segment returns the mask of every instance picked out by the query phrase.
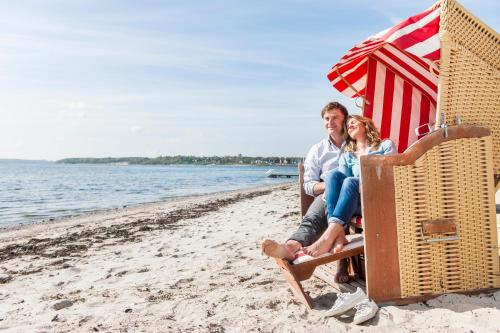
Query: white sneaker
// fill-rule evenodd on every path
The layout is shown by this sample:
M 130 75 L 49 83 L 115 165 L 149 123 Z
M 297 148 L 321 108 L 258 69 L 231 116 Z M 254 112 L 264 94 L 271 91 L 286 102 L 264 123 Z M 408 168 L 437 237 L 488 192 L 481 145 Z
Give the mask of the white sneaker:
M 352 323 L 355 324 L 359 324 L 364 322 L 374 317 L 378 311 L 378 307 L 376 303 L 368 299 L 365 299 L 360 303 L 355 306 L 356 312 Z
M 324 317 L 336 316 L 344 313 L 353 308 L 357 304 L 367 298 L 366 294 L 358 287 L 355 293 L 340 293 L 337 299 L 334 304 L 324 315 Z

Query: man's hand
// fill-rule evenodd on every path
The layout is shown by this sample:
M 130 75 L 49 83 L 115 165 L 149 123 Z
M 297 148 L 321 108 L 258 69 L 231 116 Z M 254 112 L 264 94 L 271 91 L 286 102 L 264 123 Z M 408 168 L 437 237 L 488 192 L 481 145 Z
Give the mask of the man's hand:
M 323 182 L 319 182 L 314 185 L 313 190 L 315 195 L 319 195 L 323 193 L 325 189 L 325 183 Z

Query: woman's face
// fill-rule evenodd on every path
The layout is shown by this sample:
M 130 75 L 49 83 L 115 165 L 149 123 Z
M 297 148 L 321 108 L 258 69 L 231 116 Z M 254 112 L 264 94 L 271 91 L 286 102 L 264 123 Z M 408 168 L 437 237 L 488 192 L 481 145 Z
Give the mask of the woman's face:
M 349 136 L 354 140 L 358 140 L 360 138 L 364 137 L 366 134 L 366 129 L 364 124 L 356 119 L 357 118 L 350 118 L 347 123 L 347 128 Z

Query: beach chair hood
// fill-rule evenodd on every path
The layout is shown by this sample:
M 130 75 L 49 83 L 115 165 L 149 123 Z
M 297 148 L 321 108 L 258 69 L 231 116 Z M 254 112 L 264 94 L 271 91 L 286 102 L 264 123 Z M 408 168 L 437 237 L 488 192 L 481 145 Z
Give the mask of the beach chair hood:
M 370 37 L 348 51 L 332 69 L 327 77 L 336 89 L 347 96 L 360 98 L 363 102 L 363 114 L 373 119 L 376 125 L 381 131 L 382 138 L 391 138 L 401 152 L 418 139 L 414 129 L 428 123 L 435 123 L 438 88 L 437 66 L 435 62 L 440 58 L 439 26 L 441 9 L 439 1 L 427 10 L 411 17 L 390 28 Z
M 458 115 L 463 123 L 486 126 L 492 130 L 494 145 L 494 161 L 496 174 L 500 172 L 500 119 L 499 115 L 500 101 L 500 56 L 500 40 L 498 34 L 475 17 L 454 0 L 441 0 L 423 12 L 413 16 L 388 29 L 368 38 L 351 49 L 334 65 L 327 76 L 334 88 L 347 96 L 357 98 L 357 103 L 362 109 L 364 115 L 373 119 L 376 126 L 380 129 L 382 138 L 389 138 L 395 142 L 399 152 L 402 152 L 421 137 L 415 130 L 428 124 L 430 130 L 444 123 L 453 126 Z M 422 127 L 420 133 L 428 131 Z

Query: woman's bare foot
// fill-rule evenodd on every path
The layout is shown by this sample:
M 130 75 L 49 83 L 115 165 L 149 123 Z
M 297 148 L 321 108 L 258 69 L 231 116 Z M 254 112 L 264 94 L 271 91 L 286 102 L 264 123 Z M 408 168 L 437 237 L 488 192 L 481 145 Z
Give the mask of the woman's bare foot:
M 341 235 L 345 240 L 345 236 L 343 228 L 340 224 L 332 223 L 328 227 L 321 237 L 317 241 L 311 245 L 304 248 L 304 253 L 305 253 L 314 257 L 319 256 L 323 254 L 331 251 L 334 245 L 345 244 L 341 242 L 336 242 L 337 238 Z M 334 252 L 338 252 L 341 248 L 340 249 Z
M 344 245 L 348 243 L 348 242 L 345 236 L 344 230 L 342 228 L 342 230 L 337 236 L 337 237 L 334 242 L 332 248 L 332 253 L 337 253 L 341 251 L 343 249 Z
M 268 239 L 265 240 L 261 242 L 261 249 L 263 253 L 270 257 L 277 258 L 285 259 L 290 261 L 294 259 L 294 253 L 291 252 L 285 244 L 281 244 L 276 242 L 276 241 Z
M 348 273 L 348 267 L 349 263 L 348 259 L 340 259 L 337 265 L 337 270 L 335 275 L 334 280 L 337 283 L 345 283 L 349 281 L 350 277 Z
M 309 246 L 305 247 L 304 248 L 304 253 L 314 257 L 319 256 L 330 251 L 332 247 L 332 243 L 331 239 L 327 236 L 326 235 L 322 235 L 316 242 Z

